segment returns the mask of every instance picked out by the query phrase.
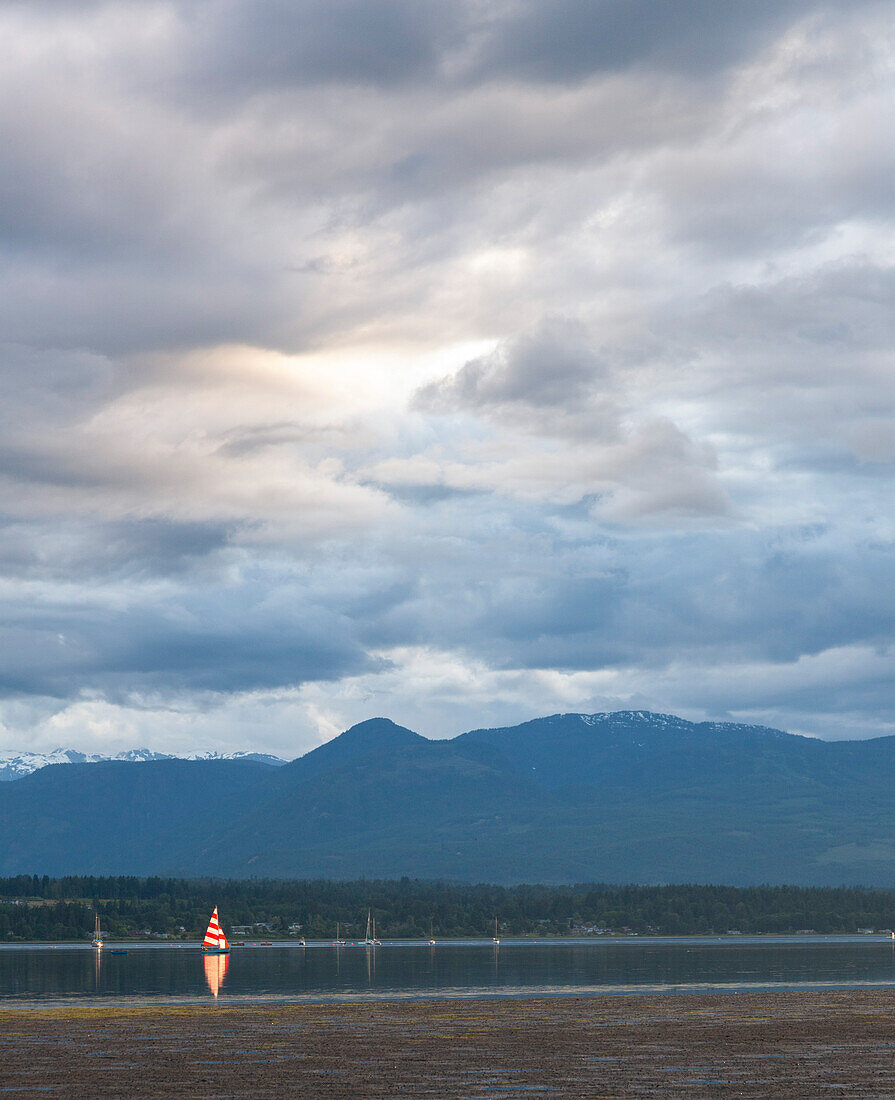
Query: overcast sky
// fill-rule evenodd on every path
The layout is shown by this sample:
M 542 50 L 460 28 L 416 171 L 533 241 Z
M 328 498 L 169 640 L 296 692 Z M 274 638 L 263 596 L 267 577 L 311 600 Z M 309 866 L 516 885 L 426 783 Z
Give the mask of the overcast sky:
M 259 749 L 293 757 L 367 716 L 386 715 L 431 737 L 563 711 L 642 709 L 765 724 L 828 738 L 895 734 L 895 430 L 895 23 L 892 3 L 850 0 L 120 0 L 0 0 L 0 749 Z

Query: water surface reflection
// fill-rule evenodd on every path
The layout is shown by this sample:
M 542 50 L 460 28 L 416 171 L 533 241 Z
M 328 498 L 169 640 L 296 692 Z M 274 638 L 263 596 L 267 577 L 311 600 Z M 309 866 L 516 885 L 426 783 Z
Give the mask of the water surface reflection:
M 128 944 L 126 951 L 96 950 L 79 946 L 0 945 L 0 1001 L 159 999 L 199 1000 L 328 999 L 335 997 L 385 997 L 604 993 L 825 986 L 895 985 L 895 943 L 875 937 L 743 938 L 514 941 L 491 942 L 386 943 L 378 947 L 291 944 L 234 948 L 230 956 L 203 956 L 195 946 Z

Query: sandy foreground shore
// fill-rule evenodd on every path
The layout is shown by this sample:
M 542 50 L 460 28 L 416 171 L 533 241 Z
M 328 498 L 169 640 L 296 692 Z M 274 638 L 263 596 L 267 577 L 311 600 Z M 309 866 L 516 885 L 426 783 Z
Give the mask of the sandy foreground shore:
M 16 1096 L 225 1097 L 590 1097 L 665 1096 L 722 1097 L 895 1097 L 895 989 L 850 991 L 364 1003 L 312 1005 L 91 1008 L 0 1010 L 0 1091 Z

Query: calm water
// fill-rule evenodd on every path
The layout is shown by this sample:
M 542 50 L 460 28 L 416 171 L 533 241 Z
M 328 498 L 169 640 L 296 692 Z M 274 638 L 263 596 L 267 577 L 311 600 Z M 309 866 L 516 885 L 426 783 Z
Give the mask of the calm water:
M 895 943 L 876 937 L 733 937 L 729 938 L 518 941 L 506 940 L 501 944 L 441 941 L 435 946 L 387 942 L 375 948 L 321 944 L 235 947 L 231 955 L 205 957 L 193 946 L 115 945 L 97 952 L 87 946 L 0 945 L 0 1006 L 26 1002 L 95 1001 L 284 1001 L 395 997 L 660 992 L 778 988 L 895 985 Z

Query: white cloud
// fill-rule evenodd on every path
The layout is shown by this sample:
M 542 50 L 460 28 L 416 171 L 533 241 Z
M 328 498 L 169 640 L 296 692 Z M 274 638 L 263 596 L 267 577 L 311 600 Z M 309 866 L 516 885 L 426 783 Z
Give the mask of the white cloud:
M 292 728 L 302 747 L 375 710 L 439 734 L 553 710 L 648 706 L 687 713 L 765 715 L 823 734 L 888 728 L 884 655 L 891 640 L 892 293 L 895 232 L 887 126 L 895 109 L 890 5 L 803 0 L 730 6 L 669 0 L 647 20 L 636 3 L 338 2 L 56 3 L 1 3 L 0 330 L 0 629 L 10 656 L 3 673 L 5 737 L 45 746 L 69 736 L 85 749 L 146 739 L 158 747 L 286 747 Z

